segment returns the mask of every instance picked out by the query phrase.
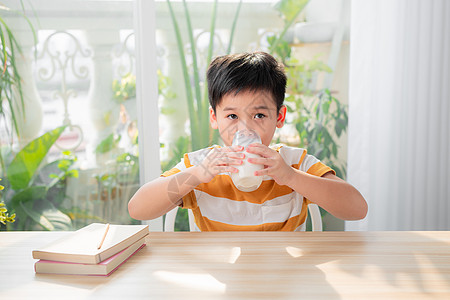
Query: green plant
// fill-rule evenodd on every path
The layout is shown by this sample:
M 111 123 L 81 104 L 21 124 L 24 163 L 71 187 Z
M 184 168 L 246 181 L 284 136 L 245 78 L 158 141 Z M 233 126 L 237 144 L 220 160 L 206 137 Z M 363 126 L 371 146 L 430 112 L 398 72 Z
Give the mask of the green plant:
M 288 30 L 297 19 L 300 14 L 308 3 L 310 0 L 280 0 L 275 4 L 275 8 L 280 14 L 284 21 L 284 25 L 282 31 L 278 34 L 271 37 L 269 41 L 270 45 L 269 50 L 270 53 L 279 53 L 283 63 L 285 63 L 283 57 L 290 57 L 290 47 L 286 47 L 286 43 L 281 43 L 284 41 L 284 37 Z
M 172 150 L 172 155 L 170 159 L 161 163 L 161 167 L 163 172 L 168 170 L 175 166 L 178 163 L 185 153 L 189 152 L 189 138 L 190 137 L 180 136 L 175 143 Z
M 117 202 L 124 200 L 128 201 L 129 197 L 134 193 L 134 189 L 137 189 L 139 184 L 139 157 L 130 153 L 122 153 L 113 160 L 108 161 L 101 170 L 92 177 L 95 178 L 97 185 L 97 190 L 95 194 L 93 194 L 91 200 L 95 201 L 99 200 L 106 204 L 107 201 L 110 207 L 117 206 Z M 119 212 L 110 212 L 108 216 L 104 216 L 107 218 L 115 218 L 114 214 Z
M 0 222 L 4 225 L 6 225 L 7 221 L 9 223 L 13 223 L 15 220 L 15 214 L 12 214 L 11 216 L 7 213 L 8 211 L 6 205 L 2 200 L 0 203 Z M 0 187 L 0 191 L 4 189 L 4 188 L 1 184 Z
M 7 212 L 8 211 L 6 206 L 4 202 L 0 202 L 0 223 L 3 223 L 1 224 L 6 225 L 6 223 L 13 223 L 15 220 L 15 213 L 10 216 Z
M 20 136 L 20 133 L 18 129 L 16 110 L 14 106 L 15 98 L 16 96 L 20 108 L 24 111 L 24 100 L 23 98 L 21 76 L 18 71 L 17 62 L 21 59 L 22 51 L 20 46 L 2 14 L 0 14 L 0 95 L 0 116 L 6 117 L 2 102 L 6 101 L 9 108 L 12 132 Z M 37 36 L 33 25 L 28 17 L 22 12 L 15 12 L 20 15 L 21 15 L 28 24 L 33 36 L 35 43 L 37 40 Z M 0 11 L 8 12 L 11 10 L 5 6 L 0 5 Z M 22 10 L 25 11 L 24 1 L 20 0 Z
M 281 0 L 276 6 L 285 21 L 285 25 L 281 33 L 268 37 L 267 39 L 271 53 L 284 63 L 288 78 L 286 104 L 299 138 L 298 146 L 305 148 L 312 154 L 334 169 L 339 177 L 345 178 L 345 166 L 338 163 L 338 138 L 346 131 L 348 122 L 347 107 L 334 97 L 327 88 L 315 92 L 311 86 L 313 76 L 321 72 L 333 72 L 330 68 L 316 57 L 309 61 L 300 62 L 292 56 L 291 45 L 282 37 L 309 1 L 303 1 Z
M 179 54 L 181 62 L 189 114 L 191 146 L 192 150 L 197 150 L 208 146 L 212 143 L 216 143 L 218 138 L 217 132 L 213 132 L 209 125 L 209 105 L 207 87 L 206 83 L 200 80 L 199 71 L 199 65 L 197 57 L 197 48 L 195 42 L 191 19 L 187 3 L 183 0 L 184 14 L 186 21 L 186 26 L 191 50 L 192 70 L 189 70 L 180 29 L 170 0 L 166 0 L 169 8 L 172 22 L 175 32 Z M 211 61 L 214 50 L 214 44 L 215 28 L 217 17 L 218 1 L 214 0 L 209 32 L 210 36 L 206 60 L 207 64 Z M 237 7 L 235 15 L 233 19 L 227 52 L 228 54 L 231 50 L 231 46 L 233 39 L 242 2 L 241 0 Z
M 61 166 L 61 171 L 66 174 L 57 178 L 47 178 L 51 183 L 44 183 L 40 172 L 49 165 L 41 166 L 49 151 L 66 127 L 67 126 L 61 126 L 40 136 L 32 141 L 16 154 L 9 165 L 6 171 L 6 179 L 8 187 L 5 199 L 6 204 L 15 212 L 17 220 L 9 229 L 22 230 L 38 229 L 53 230 L 69 230 L 73 228 L 69 217 L 57 208 L 58 204 L 53 202 L 48 199 L 49 191 L 63 178 L 67 178 L 68 174 L 73 174 L 64 162 Z
M 35 180 L 35 183 L 40 184 L 47 186 L 48 191 L 46 196 L 55 206 L 59 208 L 67 198 L 66 192 L 67 180 L 69 177 L 78 178 L 79 174 L 78 169 L 74 169 L 74 166 L 78 158 L 70 151 L 62 151 L 62 158 L 54 161 L 48 164 L 41 168 L 40 175 L 41 173 L 40 180 Z
M 117 168 L 117 175 L 118 173 L 117 179 L 118 183 L 122 184 L 133 183 L 139 183 L 139 160 L 138 156 L 136 156 L 130 153 L 123 153 L 116 158 Z
M 114 80 L 112 84 L 113 96 L 115 101 L 116 101 L 120 104 L 124 102 L 129 99 L 136 97 L 136 79 L 135 75 L 129 73 L 122 77 L 120 81 L 118 80 Z
M 121 136 L 113 133 L 112 133 L 109 135 L 99 143 L 95 150 L 95 153 L 102 154 L 106 153 L 112 150 L 117 148 L 121 138 Z
M 339 164 L 338 153 L 338 139 L 347 128 L 348 120 L 348 116 L 346 110 L 346 106 L 333 96 L 329 90 L 325 89 L 320 92 L 317 96 L 311 98 L 308 105 L 304 105 L 303 110 L 298 113 L 294 119 L 296 129 L 300 138 L 300 146 L 308 149 L 308 152 L 315 156 L 335 170 L 338 177 L 345 178 L 345 165 Z M 299 97 L 294 97 L 294 104 L 299 102 Z
M 160 69 L 157 70 L 158 84 L 158 94 L 164 101 L 165 102 L 172 100 L 176 98 L 176 93 L 173 92 L 170 87 L 172 82 L 170 77 L 164 75 Z M 175 112 L 175 109 L 166 107 L 164 104 L 160 107 L 160 113 L 166 115 L 171 114 Z

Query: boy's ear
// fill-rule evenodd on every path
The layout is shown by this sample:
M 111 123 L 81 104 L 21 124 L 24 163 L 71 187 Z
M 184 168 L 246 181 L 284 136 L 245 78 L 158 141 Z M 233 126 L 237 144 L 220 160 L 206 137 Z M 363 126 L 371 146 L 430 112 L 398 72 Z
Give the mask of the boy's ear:
M 284 105 L 283 104 L 278 113 L 277 120 L 277 128 L 279 128 L 283 127 L 285 121 L 287 109 L 288 108 Z
M 218 129 L 217 118 L 212 107 L 209 108 L 210 118 L 210 124 L 213 130 L 214 129 Z

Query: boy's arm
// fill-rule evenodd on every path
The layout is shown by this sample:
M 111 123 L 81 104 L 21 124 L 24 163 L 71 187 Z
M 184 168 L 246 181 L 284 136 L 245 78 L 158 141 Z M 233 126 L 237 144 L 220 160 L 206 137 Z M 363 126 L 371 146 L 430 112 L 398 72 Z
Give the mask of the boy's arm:
M 238 170 L 231 165 L 241 165 L 244 154 L 236 152 L 244 149 L 240 146 L 232 146 L 234 147 L 215 148 L 211 150 L 201 164 L 193 166 L 171 176 L 158 178 L 145 184 L 133 195 L 128 204 L 129 213 L 132 218 L 140 220 L 147 220 L 156 218 L 166 213 L 181 203 L 183 197 L 190 192 L 197 186 L 202 183 L 207 183 L 219 173 L 228 172 L 238 172 Z
M 154 219 L 166 213 L 175 207 L 181 204 L 183 197 L 201 183 L 197 175 L 195 175 L 198 167 L 194 166 L 183 171 L 168 177 L 160 177 L 141 186 L 128 203 L 128 210 L 131 217 L 135 219 L 144 220 Z
M 320 177 L 309 174 L 290 167 L 295 173 L 287 183 L 287 185 L 311 201 L 315 203 L 333 215 L 344 220 L 357 220 L 362 219 L 366 216 L 368 208 L 365 200 L 358 190 L 350 184 L 329 172 Z
M 356 220 L 363 219 L 367 213 L 367 203 L 359 191 L 350 184 L 329 172 L 320 177 L 309 174 L 293 168 L 286 163 L 278 152 L 260 144 L 251 144 L 247 151 L 263 156 L 260 158 L 249 158 L 249 162 L 266 165 L 263 170 L 257 171 L 255 175 L 260 176 L 266 175 L 271 176 L 279 185 L 286 185 L 335 216 L 345 220 Z

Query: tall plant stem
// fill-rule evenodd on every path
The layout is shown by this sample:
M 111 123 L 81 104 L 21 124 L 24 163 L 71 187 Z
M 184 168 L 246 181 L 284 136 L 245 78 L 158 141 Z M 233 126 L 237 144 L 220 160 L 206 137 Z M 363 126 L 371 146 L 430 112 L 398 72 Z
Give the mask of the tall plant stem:
M 209 108 L 208 93 L 208 89 L 207 82 L 205 81 L 203 94 L 202 117 L 202 136 L 206 139 L 204 143 L 207 147 L 210 142 L 210 136 L 209 115 Z M 210 30 L 210 35 L 208 51 L 207 60 L 207 64 L 209 64 L 212 58 L 214 47 L 214 42 L 215 30 L 217 15 L 217 6 L 218 1 L 216 0 L 214 2 L 212 15 L 211 19 Z
M 229 41 L 226 54 L 230 54 L 233 40 L 236 27 L 242 3 L 242 0 L 240 0 L 240 1 L 236 10 L 233 21 L 231 30 L 230 35 Z
M 290 28 L 306 5 L 308 4 L 309 0 L 306 0 L 297 7 L 295 8 L 297 9 L 295 13 L 291 19 L 287 19 L 286 18 L 284 27 L 282 31 L 278 37 L 272 45 L 269 50 L 269 51 L 272 55 L 278 45 L 284 37 L 288 29 Z
M 2 52 L 1 55 L 1 59 L 3 60 L 2 69 L 0 76 L 0 99 L 4 98 L 7 100 L 10 111 L 12 132 L 15 132 L 18 137 L 20 137 L 19 129 L 16 114 L 16 109 L 13 103 L 14 99 L 13 88 L 14 84 L 16 87 L 18 102 L 22 112 L 25 111 L 23 94 L 22 89 L 22 80 L 16 65 L 16 50 L 19 54 L 23 54 L 21 48 L 14 35 L 2 17 L 0 17 L 0 36 Z M 27 23 L 33 35 L 34 44 L 37 44 L 37 35 L 34 27 L 29 18 L 25 14 L 25 7 L 23 1 L 20 0 L 20 2 L 23 13 L 19 12 L 17 13 L 22 16 Z M 3 110 L 0 104 L 0 115 L 3 115 Z M 7 71 L 9 66 L 11 71 Z M 9 45 L 9 53 L 7 51 Z M 36 50 L 35 52 L 35 59 L 36 57 Z
M 191 134 L 192 147 L 198 145 L 198 129 L 199 124 L 196 116 L 196 112 L 194 108 L 194 103 L 192 90 L 189 78 L 189 75 L 183 47 L 183 42 L 181 36 L 179 27 L 177 22 L 175 16 L 170 0 L 167 1 L 176 36 L 178 49 L 180 57 L 185 86 L 186 90 L 186 94 L 189 114 Z
M 200 87 L 200 83 L 198 66 L 196 48 L 190 15 L 186 1 L 187 0 L 183 0 L 184 12 L 185 12 L 187 27 L 188 34 L 190 42 L 193 67 L 194 84 L 195 94 L 195 98 L 196 108 L 197 112 L 202 112 L 202 105 Z M 200 120 L 202 117 L 200 115 Z

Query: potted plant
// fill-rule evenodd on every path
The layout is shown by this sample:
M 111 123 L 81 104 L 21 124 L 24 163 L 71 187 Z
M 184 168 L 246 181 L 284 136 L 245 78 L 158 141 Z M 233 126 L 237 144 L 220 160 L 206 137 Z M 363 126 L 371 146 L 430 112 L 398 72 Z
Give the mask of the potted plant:
M 65 158 L 47 164 L 43 164 L 49 151 L 64 130 L 66 126 L 61 126 L 42 135 L 29 143 L 14 156 L 7 167 L 5 181 L 7 188 L 4 199 L 7 206 L 15 213 L 16 221 L 10 229 L 19 230 L 31 230 L 35 229 L 56 230 L 72 230 L 72 222 L 70 218 L 61 208 L 64 197 L 58 189 L 60 183 L 70 176 L 77 176 L 77 171 L 71 168 L 75 160 L 68 152 Z M 51 197 L 51 193 L 56 193 Z
M 130 121 L 136 120 L 136 76 L 130 73 L 128 73 L 119 80 L 114 80 L 112 84 L 113 96 L 114 101 L 121 106 L 121 113 L 127 113 Z
M 21 78 L 17 66 L 17 61 L 21 59 L 22 52 L 21 48 L 12 31 L 9 27 L 5 19 L 2 17 L 3 13 L 0 16 L 0 116 L 6 117 L 3 105 L 3 101 L 5 101 L 9 111 L 11 124 L 11 134 L 15 134 L 19 136 L 17 115 L 15 107 L 23 107 L 24 103 Z M 37 38 L 35 30 L 29 18 L 22 12 L 15 12 L 22 16 L 28 24 L 33 34 L 34 41 L 36 42 Z M 0 12 L 8 12 L 11 10 L 7 7 L 0 4 Z M 3 161 L 0 152 L 0 162 L 3 167 Z M 23 0 L 20 5 L 24 8 Z M 14 103 L 18 101 L 18 105 Z
M 8 210 L 5 203 L 2 200 L 0 203 L 0 223 L 3 223 L 1 224 L 6 225 L 6 223 L 13 223 L 15 220 L 15 213 L 11 215 L 9 215 Z M 1 184 L 0 187 L 0 191 L 4 189 L 4 188 Z M 0 198 L 1 200 L 1 196 Z

